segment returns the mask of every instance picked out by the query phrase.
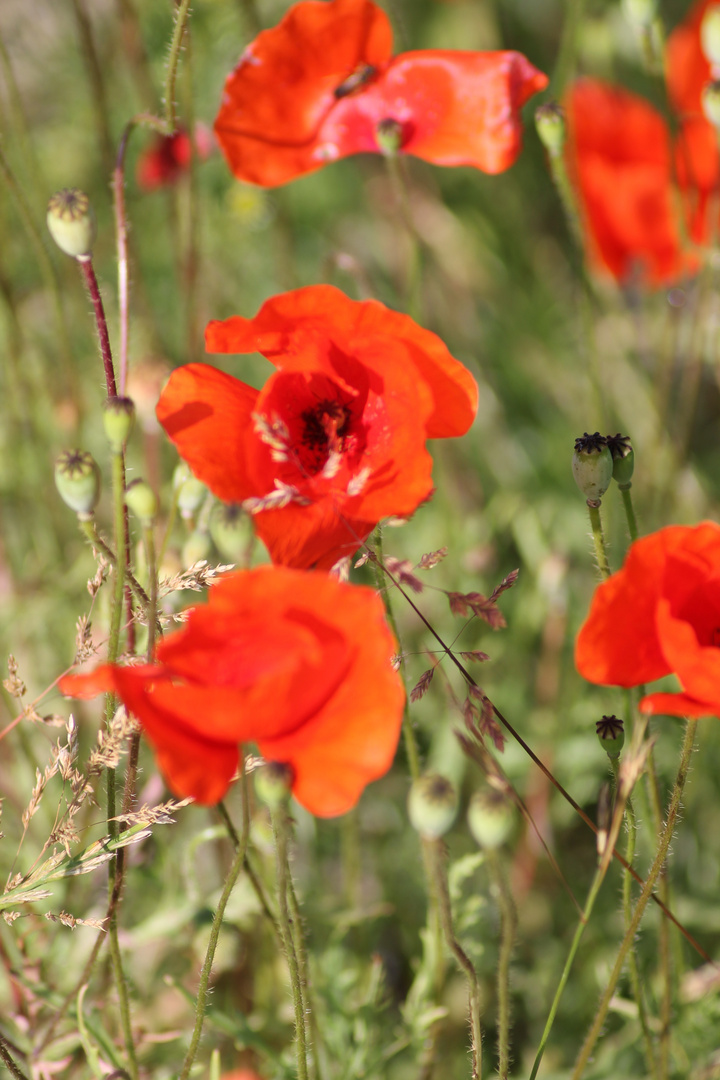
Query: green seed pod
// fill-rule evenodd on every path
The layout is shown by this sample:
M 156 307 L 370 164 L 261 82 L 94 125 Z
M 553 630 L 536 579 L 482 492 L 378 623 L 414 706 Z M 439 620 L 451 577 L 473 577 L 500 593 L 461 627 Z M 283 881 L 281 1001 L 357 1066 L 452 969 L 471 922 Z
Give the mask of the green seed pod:
M 576 439 L 572 463 L 573 474 L 579 488 L 588 501 L 598 503 L 609 486 L 613 476 L 613 460 L 605 438 L 597 432 L 592 435 L 585 434 Z
M 624 745 L 625 738 L 623 721 L 615 716 L 602 716 L 601 721 L 596 722 L 596 732 L 601 746 L 611 759 L 617 759 Z
M 375 132 L 376 139 L 379 151 L 385 156 L 392 157 L 396 155 L 401 149 L 403 140 L 403 132 L 402 125 L 395 119 L 389 117 L 383 119 L 377 124 Z
M 99 500 L 101 484 L 101 475 L 98 465 L 90 453 L 77 449 L 62 452 L 55 464 L 55 484 L 60 495 L 66 505 L 76 512 L 80 518 L 86 520 L 90 518 Z
M 53 239 L 59 248 L 67 255 L 77 258 L 88 257 L 91 253 L 96 234 L 96 224 L 94 212 L 87 195 L 79 189 L 62 189 L 53 195 L 49 201 L 46 219 L 48 228 Z
M 252 527 L 250 517 L 239 504 L 232 504 L 216 503 L 212 510 L 210 518 L 210 534 L 215 545 L 222 557 L 233 562 L 241 562 L 246 559 L 248 552 L 248 547 L 252 534 Z
M 121 453 L 126 445 L 134 426 L 135 418 L 135 406 L 133 400 L 127 397 L 112 397 L 105 400 L 103 407 L 103 423 L 106 435 L 113 453 Z
M 198 530 L 194 530 L 186 540 L 183 546 L 182 553 L 182 562 L 185 567 L 190 567 L 203 560 L 207 560 L 212 550 L 212 546 L 210 538 L 207 532 Z
M 157 516 L 158 510 L 158 501 L 155 493 L 148 483 L 142 479 L 135 479 L 127 487 L 125 493 L 125 502 L 130 512 L 136 516 L 145 527 L 151 525 Z
M 622 5 L 623 13 L 627 21 L 633 26 L 639 29 L 648 28 L 653 24 L 657 14 L 657 0 L 622 0 Z
M 701 48 L 706 59 L 713 66 L 720 66 L 720 4 L 713 4 L 707 8 L 701 22 L 700 31 Z
M 606 443 L 613 460 L 613 478 L 622 487 L 630 487 L 634 468 L 634 451 L 629 437 L 618 434 L 606 437 Z
M 425 839 L 436 840 L 443 836 L 449 829 L 455 820 L 458 804 L 458 796 L 455 787 L 450 780 L 439 774 L 431 773 L 421 777 L 412 784 L 409 794 L 407 806 L 409 819 L 414 829 Z
M 475 792 L 470 801 L 467 818 L 470 831 L 478 845 L 487 850 L 493 850 L 501 846 L 509 837 L 513 829 L 515 818 L 514 808 L 504 794 L 492 788 L 487 788 L 480 791 Z
M 201 507 L 207 494 L 207 487 L 193 475 L 188 465 L 184 462 L 180 462 L 173 473 L 173 487 L 177 494 L 177 504 L 181 514 L 184 519 L 192 518 Z
M 705 84 L 702 90 L 701 97 L 701 102 L 704 115 L 711 125 L 720 131 L 720 81 L 712 81 Z
M 293 771 L 291 767 L 284 763 L 270 761 L 253 773 L 255 790 L 258 798 L 263 803 L 273 812 L 289 802 L 293 777 Z
M 535 124 L 538 135 L 543 145 L 551 157 L 559 157 L 562 152 L 566 136 L 566 130 L 565 113 L 562 107 L 556 102 L 549 102 L 538 107 L 535 112 Z

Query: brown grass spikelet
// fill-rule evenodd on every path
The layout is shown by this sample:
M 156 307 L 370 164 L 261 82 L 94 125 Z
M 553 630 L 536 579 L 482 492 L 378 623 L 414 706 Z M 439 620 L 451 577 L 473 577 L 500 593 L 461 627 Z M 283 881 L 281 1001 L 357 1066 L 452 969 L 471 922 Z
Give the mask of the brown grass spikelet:
M 3 681 L 3 685 L 5 689 L 12 697 L 21 698 L 26 692 L 26 686 L 22 679 L 18 676 L 18 664 L 14 657 L 11 653 L 8 658 L 8 678 Z
M 442 547 L 434 551 L 424 554 L 417 565 L 417 569 L 429 570 L 439 564 L 448 554 L 448 547 Z
M 421 699 L 427 691 L 432 681 L 435 669 L 434 667 L 427 670 L 423 673 L 410 694 L 410 702 L 413 703 Z
M 384 559 L 384 566 L 388 573 L 400 583 L 407 586 L 417 593 L 424 591 L 424 585 L 413 573 L 414 568 L 412 564 L 409 560 L 403 560 L 387 555 Z

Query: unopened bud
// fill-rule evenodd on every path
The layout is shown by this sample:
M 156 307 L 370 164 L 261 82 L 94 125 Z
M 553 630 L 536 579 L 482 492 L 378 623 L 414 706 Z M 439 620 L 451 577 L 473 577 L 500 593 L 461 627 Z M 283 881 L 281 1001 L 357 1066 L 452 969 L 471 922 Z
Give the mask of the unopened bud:
M 100 497 L 101 477 L 99 467 L 90 453 L 77 449 L 64 451 L 57 459 L 54 472 L 56 487 L 63 501 L 83 519 L 89 519 Z
M 62 189 L 53 195 L 49 201 L 46 220 L 49 231 L 56 244 L 66 254 L 74 258 L 90 256 L 96 234 L 96 225 L 94 213 L 88 197 L 85 193 L 78 189 Z
M 125 502 L 129 510 L 146 526 L 152 524 L 158 514 L 158 502 L 156 494 L 148 483 L 142 479 L 136 479 L 129 484 L 125 492 Z
M 392 157 L 396 155 L 402 147 L 403 139 L 403 131 L 402 124 L 393 118 L 388 117 L 383 119 L 377 124 L 375 134 L 379 151 L 385 156 Z
M 539 138 L 551 157 L 560 157 L 565 142 L 566 130 L 565 114 L 563 108 L 556 102 L 550 102 L 537 107 L 535 114 L 535 120 L 536 128 Z
M 618 757 L 624 745 L 625 738 L 623 721 L 615 716 L 602 716 L 601 721 L 596 722 L 596 732 L 601 746 L 612 760 Z
M 634 451 L 629 437 L 618 434 L 606 437 L 606 443 L 613 459 L 613 477 L 620 487 L 630 487 L 634 468 Z
M 276 810 L 287 803 L 290 796 L 293 777 L 293 770 L 288 764 L 270 761 L 264 765 L 253 774 L 255 791 L 259 799 L 272 811 Z
M 439 774 L 433 773 L 421 777 L 412 784 L 408 798 L 408 816 L 413 827 L 424 839 L 437 840 L 448 831 L 456 817 L 458 801 L 456 789 L 450 780 Z
M 513 829 L 515 818 L 514 808 L 504 794 L 491 788 L 475 792 L 470 801 L 467 818 L 470 831 L 478 845 L 487 850 L 493 850 L 501 846 L 509 837 Z
M 613 460 L 605 438 L 597 432 L 590 436 L 586 431 L 583 436 L 576 439 L 572 463 L 573 475 L 578 486 L 588 502 L 599 504 L 601 498 L 609 486 L 613 476 Z
M 240 504 L 232 504 L 216 503 L 212 510 L 210 518 L 210 534 L 215 545 L 222 557 L 233 562 L 240 562 L 248 556 L 248 546 L 252 533 L 252 527 L 249 515 L 242 508 Z
M 106 435 L 113 453 L 122 453 L 133 429 L 135 418 L 135 407 L 132 399 L 125 397 L 110 397 L 103 403 L 103 423 Z
M 183 519 L 191 519 L 201 507 L 207 495 L 207 487 L 194 476 L 186 463 L 180 462 L 176 468 L 173 477 L 173 486 L 177 494 L 177 505 Z
M 712 81 L 705 84 L 702 90 L 701 97 L 701 102 L 703 113 L 710 124 L 718 130 L 720 130 L 720 81 Z
M 647 28 L 651 26 L 657 14 L 657 0 L 622 0 L 622 5 L 623 13 L 627 21 L 633 26 L 639 28 Z
M 701 22 L 700 29 L 700 38 L 702 51 L 706 59 L 713 67 L 720 66 L 720 4 L 713 4 L 707 8 Z
M 207 532 L 199 530 L 195 530 L 188 537 L 185 542 L 182 549 L 182 562 L 185 567 L 190 567 L 203 560 L 207 560 L 212 550 L 212 546 L 210 538 Z

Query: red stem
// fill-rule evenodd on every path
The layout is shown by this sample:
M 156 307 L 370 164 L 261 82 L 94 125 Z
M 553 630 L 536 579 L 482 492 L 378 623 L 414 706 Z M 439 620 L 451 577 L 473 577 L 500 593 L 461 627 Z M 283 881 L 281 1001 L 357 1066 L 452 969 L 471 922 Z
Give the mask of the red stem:
M 76 259 L 79 265 L 94 308 L 95 318 L 105 373 L 108 397 L 116 397 L 117 393 L 114 370 L 106 319 L 102 299 L 90 255 Z

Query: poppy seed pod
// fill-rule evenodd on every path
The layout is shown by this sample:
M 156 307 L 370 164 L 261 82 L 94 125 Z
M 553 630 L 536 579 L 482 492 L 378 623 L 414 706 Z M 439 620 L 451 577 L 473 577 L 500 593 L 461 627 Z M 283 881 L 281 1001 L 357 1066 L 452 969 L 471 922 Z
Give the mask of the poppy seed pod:
M 210 534 L 215 545 L 222 557 L 235 562 L 247 558 L 248 546 L 252 536 L 252 528 L 249 515 L 245 512 L 239 504 L 232 504 L 216 503 L 212 510 L 210 518 Z
M 75 511 L 82 520 L 90 518 L 99 500 L 101 484 L 101 475 L 98 465 L 90 453 L 77 449 L 64 451 L 56 460 L 54 473 L 56 487 L 61 497 L 68 507 Z
M 396 155 L 402 147 L 403 137 L 403 131 L 402 126 L 399 122 L 392 118 L 388 117 L 381 120 L 376 127 L 375 134 L 378 147 L 381 153 L 387 157 L 392 157 Z
M 513 806 L 501 792 L 489 788 L 474 793 L 470 801 L 467 818 L 470 831 L 478 845 L 487 850 L 493 850 L 503 845 L 510 835 L 514 822 Z
M 601 720 L 596 722 L 596 733 L 601 746 L 611 759 L 617 759 L 624 745 L 625 738 L 623 721 L 612 714 L 611 716 L 603 716 Z
M 293 770 L 288 764 L 272 761 L 265 764 L 253 774 L 256 795 L 271 811 L 275 811 L 287 803 L 290 797 L 293 778 Z
M 173 486 L 177 494 L 177 504 L 181 514 L 184 519 L 192 518 L 202 506 L 207 494 L 207 487 L 195 477 L 186 463 L 182 462 L 175 469 L 173 477 Z
M 549 102 L 538 107 L 535 112 L 535 123 L 537 132 L 541 142 L 551 157 L 559 157 L 562 152 L 566 137 L 566 126 L 564 109 L 556 102 Z
M 720 66 L 720 4 L 713 4 L 707 8 L 701 22 L 700 29 L 700 39 L 702 51 L 708 62 L 713 66 Z
M 580 490 L 588 501 L 598 502 L 607 490 L 613 477 L 613 460 L 605 438 L 597 432 L 590 436 L 586 431 L 583 436 L 576 439 L 572 462 L 573 475 Z
M 77 258 L 84 258 L 90 255 L 96 234 L 96 224 L 94 212 L 87 195 L 79 189 L 62 189 L 53 195 L 49 201 L 46 219 L 48 228 L 53 239 L 57 245 L 65 254 Z
M 457 790 L 450 780 L 437 773 L 431 773 L 417 779 L 411 787 L 408 798 L 408 815 L 413 828 L 426 840 L 438 840 L 448 831 L 456 817 L 458 802 Z
M 621 488 L 630 487 L 634 468 L 634 451 L 629 436 L 623 436 L 618 432 L 615 436 L 606 436 L 606 442 L 613 460 L 613 477 Z
M 113 453 L 121 453 L 126 445 L 134 426 L 135 418 L 135 404 L 129 397 L 116 397 L 107 398 L 103 404 L 103 426 Z

